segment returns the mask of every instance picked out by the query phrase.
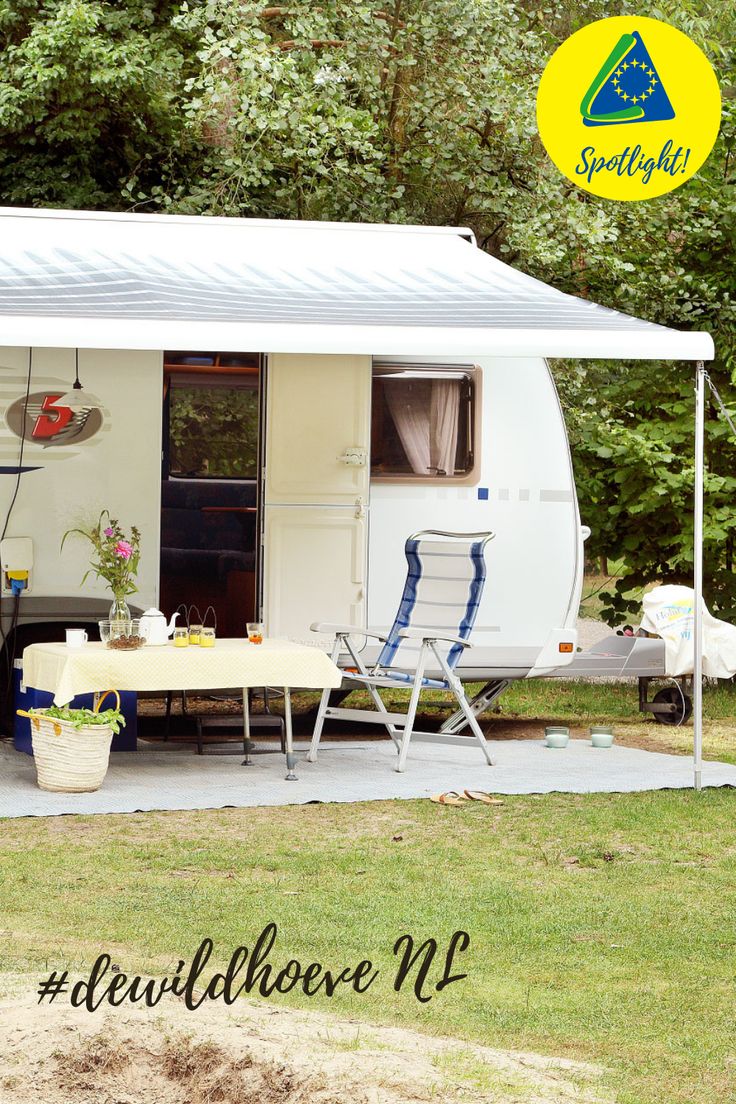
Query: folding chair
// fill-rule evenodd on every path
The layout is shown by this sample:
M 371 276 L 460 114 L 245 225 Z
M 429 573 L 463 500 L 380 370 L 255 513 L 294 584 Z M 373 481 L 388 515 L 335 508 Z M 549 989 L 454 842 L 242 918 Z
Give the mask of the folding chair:
M 376 709 L 329 707 L 330 689 L 323 692 L 307 760 L 314 763 L 325 719 L 338 719 L 384 725 L 398 752 L 397 771 L 404 771 L 410 740 L 456 746 L 479 746 L 488 764 L 493 766 L 486 740 L 454 670 L 464 649 L 470 647 L 469 638 L 475 622 L 486 577 L 485 548 L 493 533 L 452 533 L 427 529 L 410 537 L 404 546 L 409 569 L 396 618 L 387 635 L 352 626 L 317 623 L 310 625 L 313 631 L 336 634 L 331 657 L 335 663 L 347 650 L 354 666 L 343 671 L 344 680 L 366 688 Z M 420 696 L 423 689 L 446 689 L 452 692 L 473 736 L 413 730 Z M 379 693 L 380 688 L 410 688 L 411 694 L 406 714 L 389 712 Z M 384 642 L 374 667 L 367 669 L 350 636 L 364 636 Z

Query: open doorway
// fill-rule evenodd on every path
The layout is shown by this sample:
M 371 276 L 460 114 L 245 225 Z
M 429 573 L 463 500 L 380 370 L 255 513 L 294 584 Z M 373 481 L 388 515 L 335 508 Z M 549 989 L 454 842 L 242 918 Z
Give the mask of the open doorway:
M 181 605 L 196 606 L 202 616 L 210 605 L 214 609 L 219 636 L 245 636 L 246 622 L 255 619 L 258 563 L 261 358 L 258 354 L 168 352 L 164 354 L 164 374 L 160 594 L 161 608 L 168 616 Z

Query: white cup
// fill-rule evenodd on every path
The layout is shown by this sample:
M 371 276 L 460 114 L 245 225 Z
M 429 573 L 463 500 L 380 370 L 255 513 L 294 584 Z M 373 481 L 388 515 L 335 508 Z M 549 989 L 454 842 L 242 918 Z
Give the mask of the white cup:
M 80 649 L 84 647 L 88 641 L 88 635 L 85 629 L 70 628 L 66 628 L 66 645 L 71 649 Z

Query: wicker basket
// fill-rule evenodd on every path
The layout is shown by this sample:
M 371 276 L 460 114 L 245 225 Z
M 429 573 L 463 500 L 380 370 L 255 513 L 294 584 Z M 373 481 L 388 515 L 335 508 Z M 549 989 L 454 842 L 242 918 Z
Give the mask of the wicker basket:
M 77 793 L 97 791 L 104 779 L 108 768 L 113 731 L 111 725 L 87 725 L 76 729 L 70 722 L 46 717 L 41 712 L 28 714 L 24 711 L 18 711 L 30 718 L 33 752 L 37 773 L 38 786 L 43 790 L 55 792 Z M 110 692 L 116 695 L 118 709 L 121 701 L 116 691 L 109 691 L 96 703 L 95 712 L 99 711 L 100 705 Z

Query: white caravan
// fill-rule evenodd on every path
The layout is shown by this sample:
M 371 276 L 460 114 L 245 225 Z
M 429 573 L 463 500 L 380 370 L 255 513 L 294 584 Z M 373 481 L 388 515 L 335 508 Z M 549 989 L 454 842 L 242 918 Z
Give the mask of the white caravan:
M 573 659 L 583 568 L 583 537 L 565 428 L 546 357 L 711 358 L 710 336 L 665 329 L 557 292 L 482 253 L 468 229 L 328 224 L 4 209 L 0 214 L 0 503 L 3 627 L 13 651 L 70 623 L 92 623 L 104 615 L 111 596 L 91 578 L 82 586 L 89 548 L 72 540 L 60 551 L 63 532 L 108 510 L 125 526 L 138 525 L 143 547 L 136 604 L 173 610 L 181 602 L 214 607 L 222 635 L 242 634 L 246 620 L 260 613 L 268 633 L 311 642 L 313 620 L 386 627 L 394 616 L 405 573 L 403 542 L 418 529 L 495 532 L 487 553 L 489 575 L 465 672 L 489 681 L 543 674 Z M 28 586 L 14 598 L 8 571 L 29 571 Z

